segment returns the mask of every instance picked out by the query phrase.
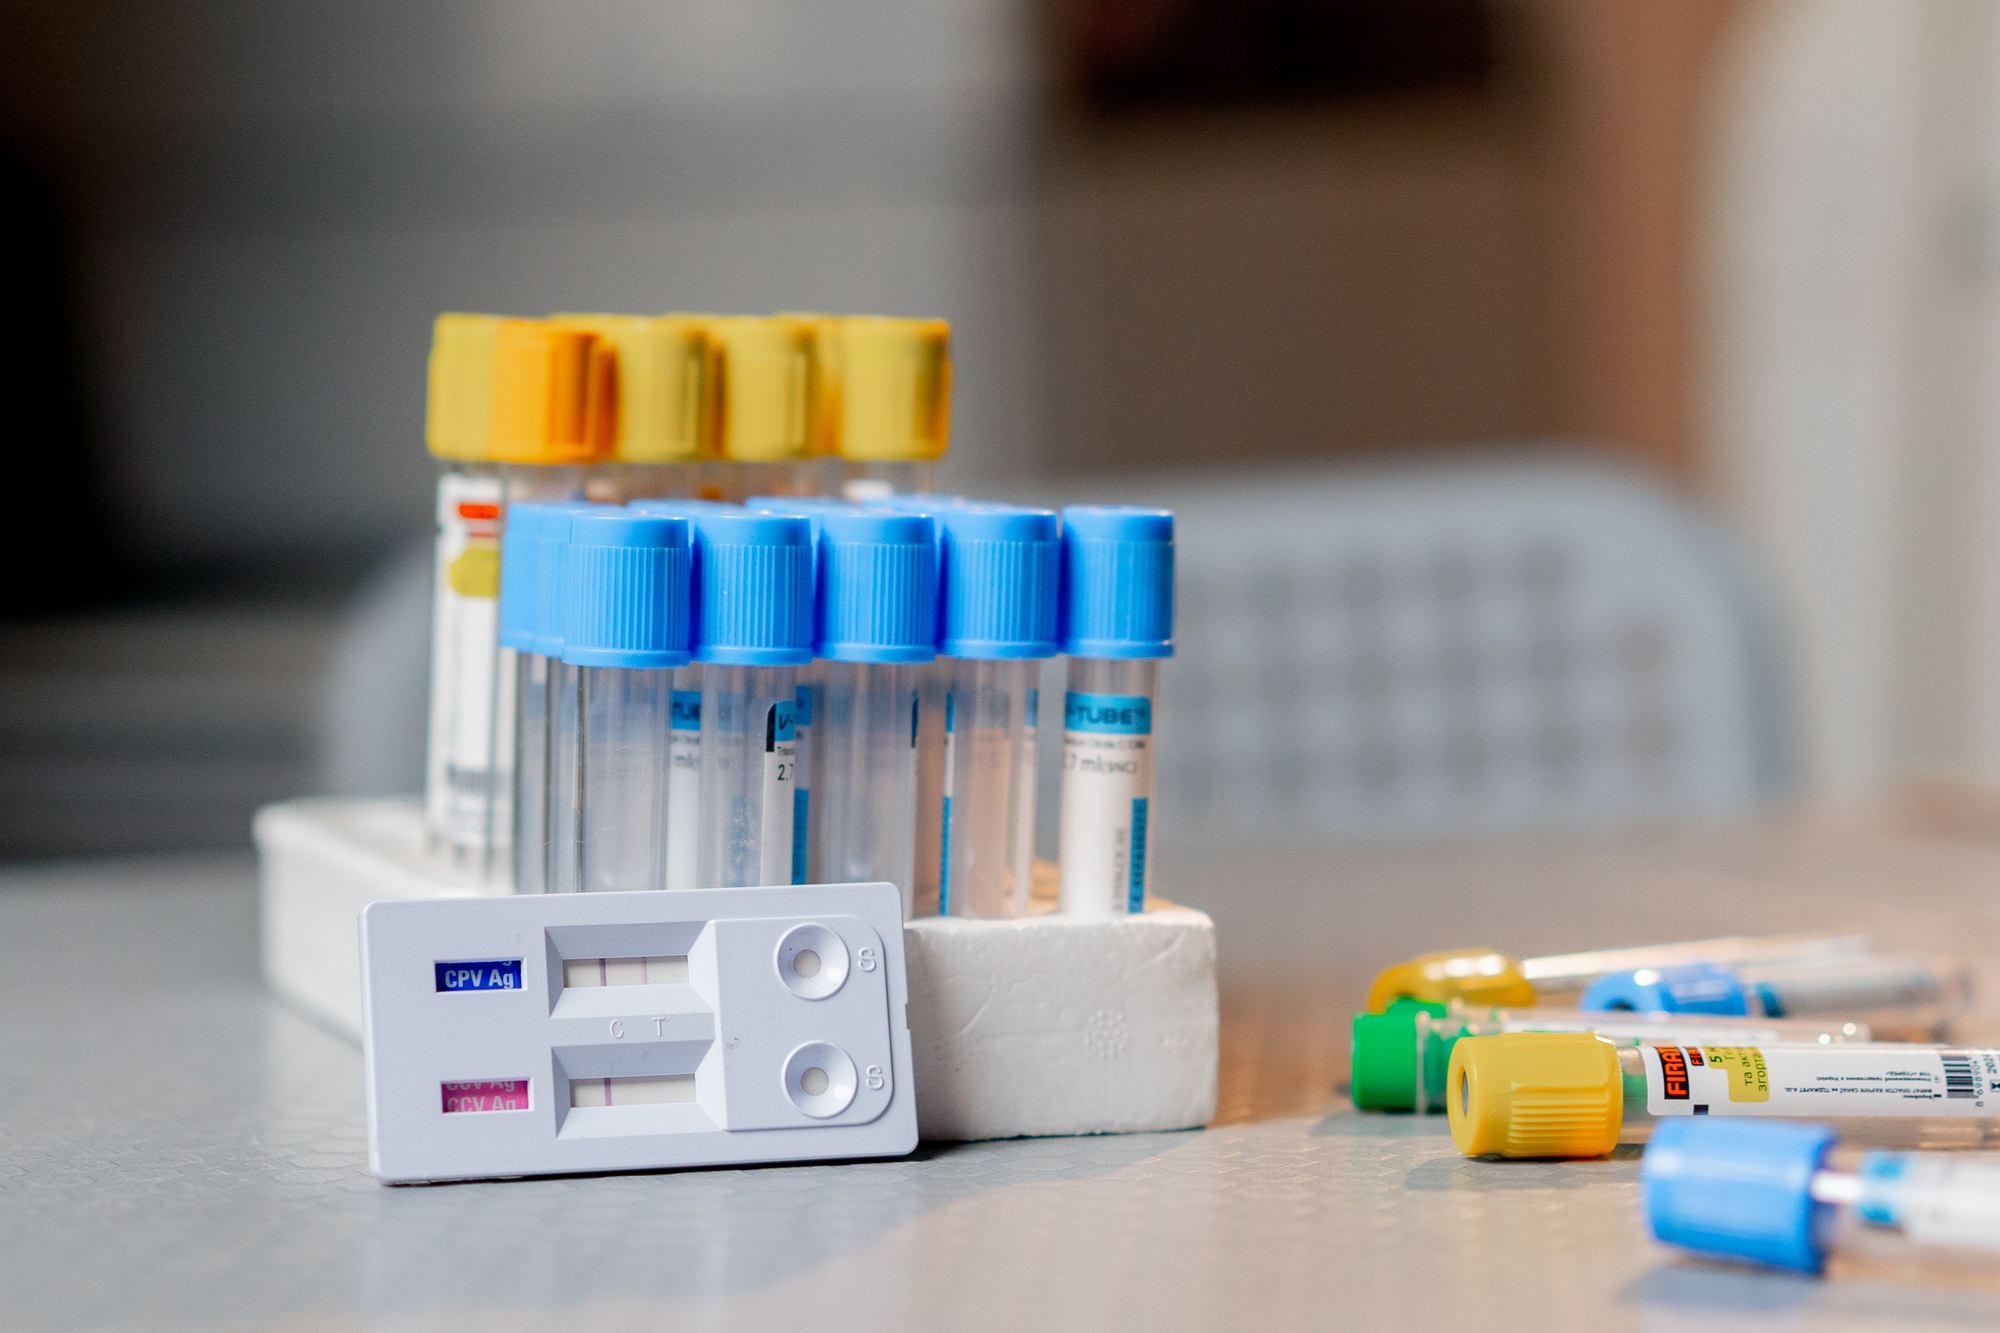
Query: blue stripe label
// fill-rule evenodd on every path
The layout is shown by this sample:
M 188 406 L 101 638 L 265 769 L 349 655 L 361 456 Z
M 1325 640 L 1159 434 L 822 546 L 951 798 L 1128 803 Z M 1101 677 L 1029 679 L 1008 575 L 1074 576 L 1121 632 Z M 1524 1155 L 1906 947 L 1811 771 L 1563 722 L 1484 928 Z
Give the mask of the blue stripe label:
M 670 726 L 672 730 L 699 731 L 701 723 L 701 692 L 676 690 L 671 692 L 670 703 Z
M 1071 691 L 1065 695 L 1065 726 L 1067 730 L 1088 733 L 1126 735 L 1150 735 L 1152 731 L 1152 700 L 1145 696 L 1090 694 Z
M 522 988 L 521 959 L 435 962 L 435 985 L 438 992 L 459 992 L 517 990 Z
M 793 790 L 794 824 L 792 838 L 792 883 L 796 885 L 806 884 L 808 880 L 807 836 L 809 824 L 809 790 L 800 785 Z
M 951 813 L 952 798 L 947 794 L 942 801 L 942 820 L 939 880 L 939 915 L 949 915 L 949 872 Z
M 813 722 L 813 691 L 810 686 L 802 685 L 796 688 L 796 713 L 795 726 L 800 727 L 809 727 Z
M 1031 688 L 1026 691 L 1024 703 L 1025 724 L 1028 729 L 1035 729 L 1038 725 L 1039 701 L 1039 688 Z
M 1129 858 L 1128 913 L 1140 913 L 1144 911 L 1147 841 L 1148 801 L 1144 798 L 1136 798 L 1132 801 L 1131 842 Z
M 796 704 L 782 701 L 773 704 L 767 715 L 767 732 L 764 749 L 769 752 L 777 742 L 790 742 L 796 740 Z

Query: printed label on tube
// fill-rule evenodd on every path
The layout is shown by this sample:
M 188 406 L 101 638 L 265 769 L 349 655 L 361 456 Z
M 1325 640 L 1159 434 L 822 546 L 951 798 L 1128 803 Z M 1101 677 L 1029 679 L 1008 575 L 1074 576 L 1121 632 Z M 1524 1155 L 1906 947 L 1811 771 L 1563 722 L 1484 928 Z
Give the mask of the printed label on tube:
M 506 844 L 511 831 L 508 810 L 514 712 L 513 654 L 499 651 L 497 631 L 502 491 L 498 478 L 449 474 L 440 479 L 438 493 L 430 723 L 426 779 L 426 820 L 433 835 L 459 848 L 483 848 Z
M 810 727 L 813 720 L 813 685 L 799 685 L 796 690 L 797 711 L 795 717 L 796 758 L 793 800 L 792 851 L 792 884 L 804 884 L 809 881 L 808 838 L 810 827 L 810 789 L 807 772 L 810 768 L 811 746 Z
M 1119 913 L 1143 911 L 1146 888 L 1149 810 L 1153 787 L 1152 700 L 1146 696 L 1071 693 L 1066 694 L 1060 855 L 1065 909 Z
M 1851 1045 L 1689 1046 L 1641 1047 L 1647 1077 L 1647 1109 L 1653 1116 L 1710 1115 L 1981 1117 L 1996 1113 L 1987 1102 L 2000 1077 L 2000 1051 L 1859 1043 Z
M 701 694 L 699 690 L 675 690 L 671 692 L 665 862 L 665 887 L 669 889 L 697 888 L 701 765 Z
M 793 883 L 794 827 L 797 758 L 796 727 L 796 702 L 784 701 L 773 704 L 767 714 L 765 730 L 760 875 L 759 884 L 783 885 Z

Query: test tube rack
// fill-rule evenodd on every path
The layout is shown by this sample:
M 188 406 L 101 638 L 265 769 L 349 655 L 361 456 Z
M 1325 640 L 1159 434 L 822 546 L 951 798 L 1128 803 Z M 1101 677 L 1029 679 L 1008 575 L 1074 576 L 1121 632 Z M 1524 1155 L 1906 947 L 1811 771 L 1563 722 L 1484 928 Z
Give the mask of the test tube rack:
M 1099 919 L 1070 917 L 1054 911 L 1053 885 L 1038 880 L 1035 913 L 1011 919 L 921 918 L 903 923 L 908 989 L 907 1013 L 919 1133 L 929 1140 L 1177 1130 L 1202 1126 L 1215 1115 L 1218 1056 L 1215 926 L 1201 911 L 1158 902 L 1142 913 Z M 370 902 L 508 896 L 505 885 L 461 870 L 426 850 L 420 801 L 384 799 L 301 799 L 264 808 L 254 823 L 260 858 L 261 949 L 264 973 L 273 990 L 303 1012 L 357 1043 L 364 1027 L 358 921 Z

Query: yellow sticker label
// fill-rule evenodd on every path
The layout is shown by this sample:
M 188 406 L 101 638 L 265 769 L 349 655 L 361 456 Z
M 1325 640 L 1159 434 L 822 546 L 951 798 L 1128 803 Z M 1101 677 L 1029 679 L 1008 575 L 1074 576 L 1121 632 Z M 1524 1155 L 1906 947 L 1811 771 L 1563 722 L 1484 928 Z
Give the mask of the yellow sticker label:
M 1770 1097 L 1769 1077 L 1763 1053 L 1759 1049 L 1751 1047 L 1703 1047 L 1700 1051 L 1710 1067 L 1726 1074 L 1730 1102 L 1768 1102 Z
M 492 546 L 475 545 L 469 547 L 450 564 L 448 572 L 452 592 L 464 597 L 483 598 L 497 598 L 500 578 L 500 552 Z

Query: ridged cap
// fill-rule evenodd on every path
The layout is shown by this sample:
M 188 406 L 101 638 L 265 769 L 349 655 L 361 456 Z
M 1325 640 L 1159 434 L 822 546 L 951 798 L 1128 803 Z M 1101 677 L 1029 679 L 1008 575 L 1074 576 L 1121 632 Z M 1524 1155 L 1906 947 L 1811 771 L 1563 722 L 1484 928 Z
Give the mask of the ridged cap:
M 1062 552 L 1061 643 L 1064 654 L 1099 659 L 1167 658 L 1174 652 L 1174 521 L 1171 511 L 1117 506 L 1069 506 L 1062 511 Z
M 716 391 L 714 449 L 716 456 L 737 461 L 781 461 L 807 455 L 813 402 L 813 332 L 808 320 L 782 317 L 716 317 L 708 323 L 710 381 Z
M 694 514 L 695 659 L 720 664 L 770 666 L 803 665 L 812 658 L 813 559 L 810 523 L 802 516 L 720 510 Z
M 543 321 L 507 318 L 496 325 L 492 369 L 491 458 L 501 462 L 537 464 L 577 464 L 609 459 L 617 427 L 616 358 L 611 347 L 585 328 L 557 328 Z
M 1701 963 L 1665 968 L 1647 968 L 1605 974 L 1586 987 L 1578 1007 L 1587 1011 L 1623 1011 L 1740 1016 L 1749 1013 L 1748 992 L 1732 970 L 1715 964 Z
M 936 657 L 937 595 L 936 528 L 928 516 L 828 507 L 819 513 L 815 655 L 832 660 L 868 663 L 921 663 Z
M 1057 516 L 1053 511 L 1009 506 L 969 504 L 939 508 L 933 513 L 941 531 L 941 652 L 950 656 L 977 659 L 1034 659 L 1052 656 L 1058 651 L 1057 636 L 1060 543 Z
M 923 461 L 943 458 L 949 447 L 952 371 L 949 324 L 942 320 L 854 316 L 821 328 L 822 376 L 834 398 L 838 427 L 833 449 L 846 459 L 858 461 Z
M 1616 1046 L 1595 1034 L 1526 1032 L 1460 1038 L 1453 1047 L 1445 1089 L 1446 1108 L 1454 1143 L 1464 1155 L 1515 1158 L 1589 1158 L 1607 1156 L 1617 1144 L 1623 1109 L 1623 1085 Z
M 552 327 L 581 329 L 595 334 L 614 357 L 616 422 L 612 455 L 621 462 L 662 463 L 696 460 L 708 453 L 712 426 L 711 395 L 706 384 L 708 355 L 707 320 L 701 316 L 673 315 L 562 314 L 548 319 Z
M 1647 1220 L 1657 1240 L 1709 1254 L 1749 1260 L 1810 1273 L 1821 1271 L 1825 1256 L 1823 1234 L 1834 1209 L 1811 1198 L 1811 1181 L 1836 1139 L 1828 1126 L 1743 1118 L 1675 1117 L 1656 1124 L 1643 1158 L 1641 1176 Z
M 684 665 L 689 662 L 690 620 L 691 534 L 687 519 L 610 509 L 570 513 L 562 563 L 563 640 L 559 656 L 566 662 L 586 667 L 664 668 Z
M 491 437 L 493 368 L 496 332 L 503 319 L 496 315 L 448 312 L 436 317 L 428 365 L 426 440 L 430 454 L 465 461 L 484 461 L 490 457 Z
M 1442 1004 L 1457 998 L 1475 1004 L 1494 1006 L 1522 1006 L 1536 1003 L 1536 992 L 1515 960 L 1492 949 L 1470 948 L 1429 953 L 1385 970 L 1373 983 L 1367 1005 L 1369 1012 L 1383 1012 L 1399 998 Z

